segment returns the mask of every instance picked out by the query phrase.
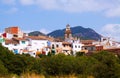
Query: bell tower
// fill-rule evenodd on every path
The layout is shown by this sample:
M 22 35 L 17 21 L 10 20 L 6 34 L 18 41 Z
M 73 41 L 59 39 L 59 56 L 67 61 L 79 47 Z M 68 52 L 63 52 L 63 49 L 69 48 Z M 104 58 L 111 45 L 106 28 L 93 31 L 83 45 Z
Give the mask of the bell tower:
M 70 40 L 71 42 L 72 36 L 70 28 L 70 25 L 68 24 L 66 25 L 65 36 L 65 41 L 69 42 Z

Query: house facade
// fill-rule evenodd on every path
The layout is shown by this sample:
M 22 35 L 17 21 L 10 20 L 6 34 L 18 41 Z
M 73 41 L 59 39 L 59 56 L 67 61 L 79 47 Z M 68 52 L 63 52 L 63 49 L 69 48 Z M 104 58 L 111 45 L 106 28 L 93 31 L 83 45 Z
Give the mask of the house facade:
M 4 33 L 0 35 L 0 44 L 1 42 L 3 46 L 8 48 L 8 49 L 12 51 L 16 54 L 29 54 L 34 57 L 35 57 L 40 54 L 47 55 L 48 55 L 49 51 L 50 52 L 53 54 L 65 53 L 63 54 L 67 55 L 75 55 L 77 51 L 78 52 L 83 52 L 87 53 L 89 52 L 100 51 L 104 49 L 114 48 L 118 48 L 120 47 L 120 43 L 110 40 L 110 38 L 101 38 L 101 40 L 100 41 L 90 40 L 80 40 L 80 38 L 76 38 L 72 37 L 72 32 L 70 28 L 70 25 L 68 24 L 67 23 L 64 35 L 64 40 L 62 41 L 56 41 L 56 39 L 51 37 L 45 36 L 28 36 L 24 35 L 22 31 L 21 31 L 19 27 L 10 27 L 6 28 Z

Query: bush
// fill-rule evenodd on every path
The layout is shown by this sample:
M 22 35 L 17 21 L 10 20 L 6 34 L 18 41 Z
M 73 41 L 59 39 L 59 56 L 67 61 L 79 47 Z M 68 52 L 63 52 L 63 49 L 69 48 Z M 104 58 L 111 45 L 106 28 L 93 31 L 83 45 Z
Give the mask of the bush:
M 85 52 L 76 52 L 76 57 L 77 57 L 85 55 Z
M 76 54 L 76 58 L 75 56 L 67 56 L 63 54 L 59 54 L 55 55 L 50 54 L 47 56 L 39 56 L 43 58 L 35 58 L 25 55 L 15 55 L 10 51 L 6 48 L 4 48 L 1 44 L 0 46 L 0 75 L 13 74 L 21 75 L 23 73 L 28 73 L 43 74 L 47 76 L 51 75 L 56 77 L 58 76 L 65 75 L 69 75 L 73 74 L 81 77 L 88 78 L 86 77 L 105 78 L 119 78 L 120 76 L 120 56 L 116 57 L 115 54 L 103 51 L 98 53 L 96 53 L 90 56 L 86 56 L 83 54 L 79 52 Z
M 8 73 L 7 67 L 6 69 L 2 61 L 0 59 L 0 76 L 7 75 Z
M 120 77 L 120 65 L 118 60 L 120 59 L 114 55 L 116 54 L 114 54 L 109 52 L 103 51 L 101 52 L 100 52 L 96 54 L 92 55 L 92 56 L 100 62 L 100 64 L 98 64 L 93 68 L 94 76 L 97 78 L 116 78 Z

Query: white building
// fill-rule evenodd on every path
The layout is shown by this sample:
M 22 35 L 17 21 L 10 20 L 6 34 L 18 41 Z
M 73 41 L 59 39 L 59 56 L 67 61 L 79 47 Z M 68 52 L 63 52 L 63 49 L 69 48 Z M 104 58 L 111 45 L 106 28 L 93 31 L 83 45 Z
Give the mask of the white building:
M 50 53 L 50 41 L 42 39 L 38 37 L 28 37 L 30 38 L 27 37 L 25 38 L 19 38 L 5 39 L 4 43 L 3 41 L 2 44 L 3 46 L 8 48 L 8 49 L 12 51 L 16 54 L 29 54 L 34 57 L 36 56 L 36 52 L 39 51 L 42 53 L 43 52 L 44 52 L 46 56 L 48 53 L 49 51 Z
M 24 33 L 23 35 L 23 33 L 18 26 L 15 26 L 11 27 L 5 28 L 5 33 L 8 33 L 6 36 L 6 38 L 10 38 L 11 36 L 14 37 L 23 38 Z M 8 36 L 7 35 L 10 35 L 10 37 Z
M 55 51 L 57 53 L 55 54 L 62 53 L 62 42 L 51 42 L 51 49 Z
M 80 52 L 82 49 L 83 44 L 79 43 L 74 43 L 73 42 L 72 47 L 73 54 L 76 54 L 76 52 Z
M 25 37 L 29 40 L 29 48 L 28 46 L 29 50 L 37 52 L 38 51 L 42 53 L 42 52 L 46 52 L 45 53 L 46 56 L 50 50 L 50 48 L 51 42 L 49 40 L 45 39 L 43 39 L 43 38 L 39 36 L 40 37 L 34 36 L 27 36 L 29 37 Z
M 101 37 L 101 40 L 99 41 L 93 42 L 93 45 L 99 45 L 103 46 L 103 49 L 109 49 L 116 48 L 120 48 L 120 43 L 115 41 L 108 37 Z
M 2 43 L 3 46 L 8 48 L 8 49 L 12 51 L 16 54 L 22 54 L 21 51 L 22 50 L 23 50 L 27 47 L 28 43 L 28 41 L 24 39 L 20 38 L 14 38 L 10 39 L 5 39 L 5 42 Z

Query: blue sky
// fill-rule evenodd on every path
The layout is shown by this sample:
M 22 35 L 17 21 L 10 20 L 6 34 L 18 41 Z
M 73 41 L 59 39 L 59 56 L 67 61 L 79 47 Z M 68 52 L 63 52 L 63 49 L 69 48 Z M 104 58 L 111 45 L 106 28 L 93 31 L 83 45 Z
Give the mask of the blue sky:
M 120 18 L 120 0 L 0 0 L 0 32 L 4 32 L 4 28 L 12 26 L 19 26 L 24 32 L 35 31 L 33 30 L 41 31 L 45 33 L 47 33 L 57 29 L 61 29 L 65 28 L 66 24 L 70 24 L 72 26 L 70 27 L 78 26 L 82 26 L 86 28 L 91 28 L 93 29 L 104 36 L 108 36 L 120 41 Z

